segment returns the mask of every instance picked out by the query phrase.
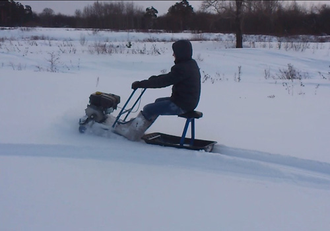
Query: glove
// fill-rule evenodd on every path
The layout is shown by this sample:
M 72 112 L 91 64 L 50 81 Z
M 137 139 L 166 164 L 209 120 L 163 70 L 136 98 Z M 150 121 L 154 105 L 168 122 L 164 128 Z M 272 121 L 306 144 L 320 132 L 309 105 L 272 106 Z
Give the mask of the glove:
M 140 88 L 140 81 L 136 81 L 134 82 L 133 82 L 131 87 L 133 90 L 137 90 L 135 89 Z

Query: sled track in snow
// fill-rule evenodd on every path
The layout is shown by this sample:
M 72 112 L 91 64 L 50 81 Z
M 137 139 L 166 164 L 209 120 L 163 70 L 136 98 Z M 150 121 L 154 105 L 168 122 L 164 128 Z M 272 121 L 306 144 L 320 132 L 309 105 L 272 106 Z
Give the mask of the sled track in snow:
M 110 151 L 108 147 L 82 147 L 66 145 L 56 145 L 10 144 L 0 144 L 0 157 L 26 157 L 49 158 L 66 158 L 82 160 L 108 161 L 135 164 L 139 164 L 163 167 L 168 168 L 180 168 L 184 170 L 201 171 L 230 176 L 252 179 L 257 179 L 275 182 L 283 182 L 308 187 L 312 187 L 326 189 L 330 189 L 330 163 L 302 159 L 294 157 L 279 155 L 256 151 L 216 145 L 212 153 L 208 153 L 200 151 L 192 151 L 151 145 L 146 149 L 145 143 L 134 143 L 134 145 L 127 145 L 127 141 L 117 140 L 116 145 Z M 147 150 L 147 153 L 142 151 Z
M 265 163 L 273 164 L 290 167 L 298 169 L 303 170 L 330 175 L 330 163 L 321 162 L 312 160 L 302 159 L 294 157 L 289 156 L 277 155 L 264 152 L 250 150 L 244 149 L 234 148 L 221 145 L 215 145 L 213 152 L 219 154 L 227 156 L 234 157 L 242 159 L 257 161 Z
M 292 182 L 296 184 L 304 186 L 320 187 L 330 190 L 330 163 L 311 160 L 294 157 L 275 154 L 251 150 L 242 149 L 224 146 L 222 145 L 215 145 L 213 152 L 215 154 L 226 158 L 229 163 L 231 162 L 232 168 L 235 169 L 235 173 L 245 175 L 246 174 L 263 178 L 268 178 L 277 181 L 284 181 Z M 225 163 L 224 165 L 223 171 L 228 170 Z M 237 161 L 232 162 L 233 159 Z

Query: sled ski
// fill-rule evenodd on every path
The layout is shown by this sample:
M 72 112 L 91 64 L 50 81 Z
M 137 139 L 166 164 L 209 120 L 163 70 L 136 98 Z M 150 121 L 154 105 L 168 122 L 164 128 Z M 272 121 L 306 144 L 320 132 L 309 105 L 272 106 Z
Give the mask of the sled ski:
M 186 121 L 181 137 L 177 136 L 170 135 L 158 132 L 144 135 L 142 138 L 146 143 L 150 144 L 154 144 L 164 146 L 168 146 L 172 147 L 189 149 L 194 150 L 203 150 L 207 152 L 211 152 L 216 142 L 214 141 L 195 139 L 195 119 L 200 119 L 203 115 L 203 113 L 198 111 L 192 111 L 177 116 L 186 119 Z M 188 130 L 190 124 L 191 138 L 185 138 Z
M 111 113 L 118 108 L 117 107 L 120 102 L 120 97 L 114 94 L 99 92 L 91 94 L 89 98 L 89 103 L 85 111 L 86 115 L 80 118 L 79 123 L 79 133 L 85 133 L 89 129 L 97 128 L 100 131 L 112 131 L 115 127 L 117 123 L 125 123 L 129 115 L 140 100 L 146 89 L 143 89 L 140 94 L 129 109 L 126 109 L 129 103 L 132 99 L 136 91 L 136 88 L 131 94 L 116 118 Z M 203 150 L 207 152 L 211 152 L 216 142 L 207 140 L 195 139 L 195 119 L 201 118 L 203 114 L 197 111 L 193 111 L 178 116 L 187 119 L 181 137 L 158 132 L 144 135 L 141 139 L 145 141 L 147 144 L 151 144 L 179 148 L 183 148 L 193 150 Z M 186 134 L 190 124 L 191 136 L 190 138 L 186 138 Z M 122 120 L 121 117 L 125 117 Z
M 183 148 L 193 150 L 203 150 L 207 152 L 212 152 L 213 148 L 216 143 L 215 141 L 211 141 L 195 139 L 194 139 L 192 144 L 192 138 L 184 138 L 184 142 L 180 144 L 181 138 L 182 137 L 170 135 L 162 133 L 156 132 L 157 133 L 152 133 L 144 135 L 142 138 L 146 143 L 156 145 L 173 147 L 178 148 Z

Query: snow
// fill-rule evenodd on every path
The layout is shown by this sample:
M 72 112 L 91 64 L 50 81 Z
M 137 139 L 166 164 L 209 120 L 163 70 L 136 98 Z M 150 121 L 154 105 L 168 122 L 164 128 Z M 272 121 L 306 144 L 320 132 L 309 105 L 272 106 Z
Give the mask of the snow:
M 1 28 L 0 33 L 0 129 L 0 230 L 126 230 L 307 230 L 329 230 L 330 197 L 330 161 L 328 141 L 330 134 L 329 118 L 330 114 L 330 70 L 329 63 L 330 43 L 304 42 L 281 42 L 272 36 L 260 42 L 255 36 L 245 36 L 244 49 L 234 49 L 233 36 L 224 34 L 156 33 L 121 32 L 65 29 L 29 29 Z M 89 95 L 97 90 L 121 95 L 121 107 L 131 93 L 130 85 L 133 81 L 140 80 L 168 71 L 173 64 L 171 45 L 173 41 L 182 38 L 193 39 L 194 57 L 200 66 L 203 79 L 201 100 L 198 109 L 204 113 L 203 118 L 196 121 L 196 138 L 218 141 L 213 153 L 209 153 L 149 145 L 142 142 L 130 142 L 117 135 L 97 136 L 78 133 L 78 119 L 83 116 Z M 180 136 L 185 120 L 172 116 L 163 116 L 158 119 L 148 132 L 158 131 Z M 145 91 L 140 108 L 156 98 L 169 95 L 170 88 Z M 288 64 L 293 65 L 303 79 L 294 81 L 279 79 L 280 71 L 288 69 Z

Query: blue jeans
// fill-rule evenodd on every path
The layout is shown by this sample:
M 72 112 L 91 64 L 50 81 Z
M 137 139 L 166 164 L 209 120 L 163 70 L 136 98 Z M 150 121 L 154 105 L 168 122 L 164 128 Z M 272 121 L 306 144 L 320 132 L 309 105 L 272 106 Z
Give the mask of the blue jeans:
M 160 98 L 156 99 L 154 103 L 148 104 L 144 107 L 142 113 L 146 119 L 151 120 L 155 118 L 160 115 L 179 115 L 185 113 L 185 111 L 179 107 L 174 103 L 170 100 L 170 97 L 166 97 L 164 98 Z

